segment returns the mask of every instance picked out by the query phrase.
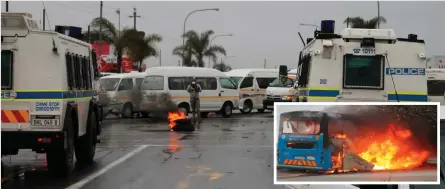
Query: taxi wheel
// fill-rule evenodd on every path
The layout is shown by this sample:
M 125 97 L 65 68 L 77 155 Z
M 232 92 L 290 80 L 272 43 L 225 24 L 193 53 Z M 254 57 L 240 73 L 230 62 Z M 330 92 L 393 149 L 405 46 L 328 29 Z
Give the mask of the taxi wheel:
M 129 118 L 133 117 L 133 112 L 132 105 L 130 103 L 126 103 L 124 106 L 124 107 L 121 114 L 122 118 Z
M 231 116 L 232 115 L 233 105 L 231 103 L 228 102 L 224 103 L 224 104 L 221 110 L 221 113 L 224 118 L 227 118 Z
M 245 102 L 244 103 L 243 109 L 240 109 L 240 112 L 244 114 L 248 114 L 252 111 L 253 107 L 252 102 L 249 100 L 248 100 Z

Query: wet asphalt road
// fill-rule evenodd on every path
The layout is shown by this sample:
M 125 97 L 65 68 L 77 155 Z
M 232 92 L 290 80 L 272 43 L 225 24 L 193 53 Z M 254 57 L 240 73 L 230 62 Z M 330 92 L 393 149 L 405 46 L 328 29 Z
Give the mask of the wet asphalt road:
M 6 173 L 9 178 L 7 182 L 2 184 L 2 188 L 32 188 L 59 189 L 67 187 L 89 189 L 125 189 L 129 188 L 140 189 L 152 188 L 181 189 L 232 189 L 251 188 L 260 189 L 285 188 L 281 186 L 273 186 L 273 117 L 271 112 L 264 113 L 254 113 L 247 115 L 235 114 L 230 118 L 224 118 L 217 116 L 206 119 L 200 125 L 199 130 L 189 133 L 170 132 L 167 123 L 163 121 L 154 121 L 150 119 L 109 119 L 105 121 L 102 137 L 102 141 L 97 147 L 94 165 L 86 167 L 77 167 L 73 176 L 68 179 L 61 179 L 50 176 L 46 170 L 45 155 L 38 155 L 29 151 L 20 151 L 19 155 L 2 157 Z

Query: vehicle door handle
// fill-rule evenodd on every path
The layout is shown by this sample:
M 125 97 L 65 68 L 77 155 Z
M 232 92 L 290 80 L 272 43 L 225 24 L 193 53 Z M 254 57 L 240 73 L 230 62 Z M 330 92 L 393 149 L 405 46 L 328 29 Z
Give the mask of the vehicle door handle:
M 251 89 L 251 91 L 254 91 L 254 89 Z
M 221 91 L 219 92 L 223 92 L 225 91 Z

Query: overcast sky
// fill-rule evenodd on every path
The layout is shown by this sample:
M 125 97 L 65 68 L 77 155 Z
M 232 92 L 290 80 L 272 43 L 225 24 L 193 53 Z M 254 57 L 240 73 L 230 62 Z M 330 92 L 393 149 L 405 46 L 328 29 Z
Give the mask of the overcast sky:
M 177 65 L 179 58 L 171 55 L 174 47 L 183 43 L 180 37 L 182 33 L 184 20 L 188 13 L 196 9 L 211 8 L 220 8 L 219 12 L 212 11 L 195 13 L 188 18 L 186 29 L 194 29 L 200 32 L 211 28 L 216 34 L 233 34 L 233 37 L 219 37 L 212 42 L 224 46 L 228 56 L 236 56 L 225 61 L 234 68 L 248 68 L 263 67 L 264 59 L 267 59 L 267 67 L 272 68 L 277 65 L 284 64 L 291 68 L 296 67 L 298 54 L 302 47 L 297 31 L 302 32 L 303 38 L 312 37 L 314 27 L 298 27 L 299 23 L 317 24 L 324 19 L 331 19 L 336 21 L 336 34 L 346 27 L 343 21 L 349 16 L 360 16 L 368 20 L 377 15 L 377 2 L 371 2 L 156 2 L 104 1 L 103 16 L 113 22 L 118 23 L 118 17 L 115 12 L 116 8 L 121 8 L 121 27 L 133 27 L 133 19 L 128 17 L 133 13 L 133 7 L 136 7 L 141 18 L 137 20 L 137 29 L 150 33 L 157 33 L 163 35 L 164 41 L 157 46 L 162 50 L 162 65 Z M 381 15 L 387 19 L 388 23 L 381 26 L 381 28 L 393 28 L 399 37 L 405 37 L 410 33 L 418 34 L 419 38 L 426 40 L 426 55 L 445 55 L 445 26 L 444 22 L 445 14 L 445 2 L 380 2 Z M 68 25 L 81 26 L 85 31 L 92 18 L 99 16 L 99 2 L 85 2 L 62 1 L 58 2 L 45 2 L 50 24 L 53 29 L 55 25 Z M 8 5 L 11 12 L 30 12 L 35 20 L 41 20 L 43 6 L 41 1 L 29 2 L 17 2 L 13 1 Z M 153 58 L 146 61 L 148 67 L 157 66 L 160 60 Z M 5 2 L 2 1 L 2 12 L 5 11 Z

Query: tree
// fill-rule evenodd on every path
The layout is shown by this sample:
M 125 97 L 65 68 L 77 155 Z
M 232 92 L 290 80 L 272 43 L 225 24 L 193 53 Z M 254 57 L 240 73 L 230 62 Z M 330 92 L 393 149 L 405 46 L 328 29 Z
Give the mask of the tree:
M 118 56 L 117 57 L 117 67 L 120 68 L 116 71 L 119 72 L 122 64 L 122 57 L 125 49 L 125 45 L 124 44 L 125 40 L 122 37 L 125 31 L 129 31 L 124 29 L 121 33 L 112 22 L 105 18 L 103 18 L 97 17 L 92 20 L 90 24 L 90 37 L 92 42 L 105 42 L 114 45 L 115 47 L 114 55 Z M 101 32 L 102 36 L 102 41 L 99 41 L 99 29 L 101 24 L 102 24 L 102 28 Z M 87 38 L 89 36 L 83 35 Z M 85 41 L 87 40 L 89 39 L 85 39 Z
M 180 56 L 183 60 L 183 65 L 186 66 L 204 67 L 204 63 L 203 59 L 206 57 L 210 57 L 215 64 L 217 59 L 217 54 L 226 55 L 226 51 L 222 46 L 218 45 L 210 45 L 210 36 L 215 33 L 211 30 L 204 31 L 200 34 L 193 30 L 189 30 L 189 31 L 182 36 L 182 37 L 186 38 L 185 46 L 181 45 L 176 47 L 175 48 L 172 53 L 175 55 Z
M 215 64 L 213 67 L 213 68 L 221 71 L 222 72 L 226 72 L 232 70 L 232 67 L 222 62 L 218 64 Z
M 117 67 L 120 69 L 116 71 L 119 72 L 122 65 L 122 57 L 124 53 L 127 53 L 134 62 L 138 62 L 138 68 L 141 68 L 142 61 L 146 58 L 150 56 L 157 56 L 156 48 L 155 43 L 162 41 L 162 37 L 157 34 L 152 34 L 146 37 L 145 37 L 139 32 L 133 29 L 125 28 L 121 31 L 117 30 L 114 24 L 105 18 L 100 19 L 100 17 L 93 19 L 90 24 L 90 35 L 91 41 L 96 42 L 105 42 L 115 46 L 114 56 L 115 54 L 117 58 Z M 99 41 L 99 29 L 102 21 L 102 41 Z M 88 40 L 86 34 L 84 40 L 86 41 Z
M 384 17 L 380 16 L 381 17 L 375 17 L 370 20 L 365 20 L 361 17 L 349 17 L 345 19 L 344 23 L 347 24 L 349 21 L 351 28 L 355 28 L 372 29 L 377 29 L 378 24 L 381 23 L 386 23 L 386 19 Z
M 129 55 L 129 56 L 133 61 L 138 63 L 138 71 L 141 71 L 142 65 L 143 60 L 151 56 L 158 56 L 158 53 L 156 49 L 156 43 L 160 42 L 162 41 L 162 37 L 160 35 L 156 34 L 151 34 L 147 36 L 142 36 L 144 35 L 137 31 L 132 29 L 133 30 L 130 30 L 124 34 L 123 38 L 126 39 L 125 45 L 128 49 L 127 51 Z

